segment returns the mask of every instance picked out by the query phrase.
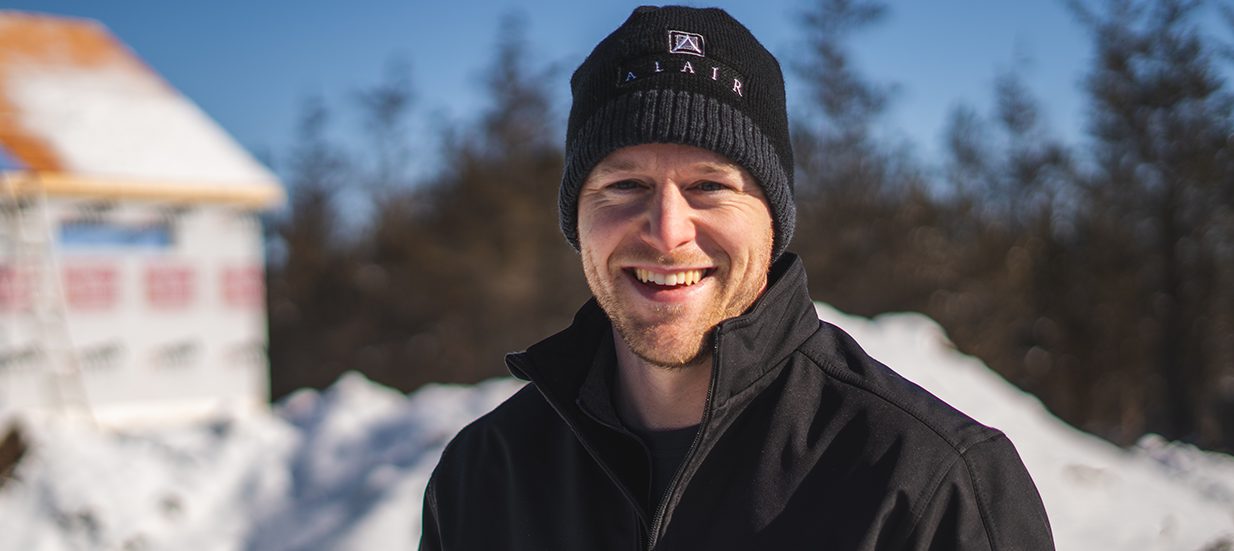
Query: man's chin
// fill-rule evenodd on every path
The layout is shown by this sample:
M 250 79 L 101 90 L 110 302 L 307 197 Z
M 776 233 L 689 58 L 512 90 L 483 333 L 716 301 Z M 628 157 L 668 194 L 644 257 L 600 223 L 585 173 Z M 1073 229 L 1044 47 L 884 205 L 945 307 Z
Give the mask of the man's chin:
M 660 354 L 650 354 L 644 355 L 635 350 L 633 353 L 649 365 L 659 368 L 670 370 L 675 370 L 691 368 L 701 365 L 707 358 L 703 353 L 696 353 L 682 359 L 682 356 L 666 357 Z
M 690 336 L 668 335 L 656 332 L 656 329 L 640 329 L 626 332 L 619 327 L 618 332 L 632 352 L 642 360 L 654 366 L 673 369 L 689 367 L 699 364 L 707 358 L 706 339 L 699 335 Z

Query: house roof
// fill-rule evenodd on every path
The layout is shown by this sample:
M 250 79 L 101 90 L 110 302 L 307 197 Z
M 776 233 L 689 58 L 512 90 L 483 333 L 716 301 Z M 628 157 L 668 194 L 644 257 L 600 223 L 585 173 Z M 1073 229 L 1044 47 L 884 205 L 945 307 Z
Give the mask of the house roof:
M 0 10 L 0 175 L 7 192 L 163 200 L 193 202 L 227 202 L 265 208 L 282 201 L 283 191 L 274 175 L 254 159 L 202 110 L 183 96 L 96 21 Z

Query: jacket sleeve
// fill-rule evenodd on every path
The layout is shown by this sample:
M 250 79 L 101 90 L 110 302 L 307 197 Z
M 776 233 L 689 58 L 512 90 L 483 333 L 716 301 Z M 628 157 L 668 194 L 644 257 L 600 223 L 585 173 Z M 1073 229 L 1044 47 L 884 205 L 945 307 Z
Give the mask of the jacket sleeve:
M 1043 504 L 1033 482 L 1011 442 L 1001 434 L 996 437 L 976 444 L 965 451 L 942 475 L 930 498 L 922 504 L 905 549 L 918 550 L 955 549 L 959 550 L 1034 551 L 1054 549 L 1052 534 Z
M 440 536 L 437 507 L 435 496 L 435 477 L 431 477 L 426 487 L 422 512 L 421 537 L 419 547 L 420 551 L 441 551 L 443 548 Z

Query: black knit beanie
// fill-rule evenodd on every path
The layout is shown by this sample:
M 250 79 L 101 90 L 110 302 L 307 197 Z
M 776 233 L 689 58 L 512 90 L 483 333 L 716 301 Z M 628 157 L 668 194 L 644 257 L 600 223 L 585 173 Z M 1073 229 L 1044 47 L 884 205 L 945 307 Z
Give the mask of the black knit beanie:
M 579 189 L 595 165 L 618 148 L 647 143 L 675 143 L 704 148 L 724 156 L 749 171 L 761 185 L 769 203 L 774 225 L 773 259 L 778 258 L 793 236 L 796 209 L 793 197 L 793 160 L 788 130 L 783 76 L 778 62 L 745 27 L 722 10 L 673 6 L 661 7 L 638 7 L 619 28 L 600 42 L 571 78 L 573 101 L 568 123 L 564 174 L 559 194 L 560 222 L 567 240 L 578 250 L 577 210 Z

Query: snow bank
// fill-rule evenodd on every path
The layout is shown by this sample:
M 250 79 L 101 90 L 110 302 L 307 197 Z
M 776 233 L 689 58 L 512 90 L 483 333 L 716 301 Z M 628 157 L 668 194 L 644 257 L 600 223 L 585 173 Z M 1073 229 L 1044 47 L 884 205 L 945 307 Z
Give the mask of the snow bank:
M 139 549 L 269 550 L 312 549 L 414 549 L 418 543 L 421 493 L 445 443 L 460 427 L 514 393 L 522 384 L 505 378 L 470 387 L 434 385 L 405 396 L 350 373 L 325 392 L 301 391 L 281 402 L 271 415 L 218 417 L 211 422 L 159 430 L 105 432 L 68 421 L 26 425 L 33 449 L 19 467 L 17 479 L 0 488 L 0 550 Z M 848 317 L 820 304 L 819 316 L 846 329 L 874 355 L 979 420 L 1003 428 L 1016 444 L 1039 487 L 1052 519 L 1059 550 L 1176 550 L 1227 549 L 1234 545 L 1234 459 L 1149 436 L 1127 451 L 1073 429 L 1049 415 L 1035 398 L 1019 392 L 972 358 L 955 353 L 936 324 L 918 315 L 890 315 L 871 321 Z
M 16 479 L 0 489 L 0 550 L 152 549 L 156 550 L 415 549 L 418 543 L 420 506 L 425 483 L 446 442 L 466 423 L 498 404 L 522 385 L 506 378 L 470 387 L 433 385 L 406 396 L 370 382 L 355 373 L 346 375 L 324 393 L 304 389 L 281 402 L 273 415 L 224 417 L 190 426 L 133 433 L 100 431 L 79 422 L 44 422 L 34 428 L 25 423 L 32 450 L 19 466 Z

